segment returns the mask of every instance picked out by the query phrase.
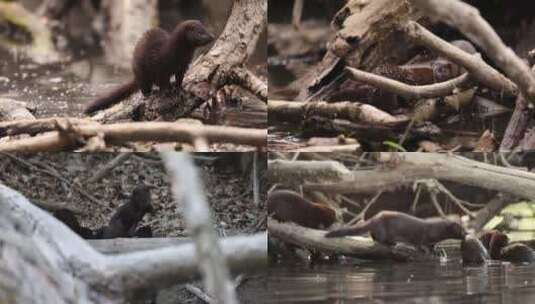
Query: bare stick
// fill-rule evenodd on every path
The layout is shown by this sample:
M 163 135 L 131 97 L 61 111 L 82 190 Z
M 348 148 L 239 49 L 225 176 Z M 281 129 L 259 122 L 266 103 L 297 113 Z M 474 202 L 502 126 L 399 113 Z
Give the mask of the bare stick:
M 292 23 L 295 28 L 298 29 L 300 28 L 300 24 L 304 5 L 304 0 L 295 0 L 292 12 Z
M 0 154 L 8 157 L 20 163 L 28 168 L 28 169 L 37 171 L 46 174 L 55 178 L 59 180 L 64 183 L 78 192 L 84 197 L 94 203 L 107 209 L 111 209 L 109 205 L 104 203 L 100 201 L 90 194 L 85 191 L 78 183 L 74 183 L 68 180 L 57 172 L 49 170 L 38 168 L 36 165 L 16 156 L 8 153 L 0 153 Z
M 437 52 L 466 69 L 474 79 L 480 82 L 484 85 L 492 89 L 510 96 L 515 96 L 518 92 L 517 86 L 503 75 L 482 60 L 479 55 L 473 55 L 466 52 L 435 35 L 417 23 L 410 20 L 406 25 L 402 26 L 402 30 L 417 43 L 425 46 Z
M 163 152 L 162 157 L 172 181 L 172 189 L 173 195 L 176 201 L 185 203 L 184 210 L 184 217 L 194 240 L 197 253 L 199 266 L 203 274 L 206 290 L 217 299 L 218 302 L 231 304 L 238 303 L 233 284 L 230 280 L 230 275 L 223 257 L 215 232 L 212 227 L 211 213 L 203 193 L 204 193 L 198 177 L 197 172 L 189 156 L 183 153 Z
M 363 71 L 350 67 L 346 67 L 346 69 L 349 73 L 349 75 L 353 80 L 365 83 L 384 90 L 401 96 L 407 99 L 415 99 L 439 97 L 452 94 L 455 89 L 462 85 L 467 83 L 470 78 L 467 73 L 462 74 L 462 75 L 444 82 L 427 85 L 423 85 L 419 86 L 409 85 L 399 81 L 387 78 L 386 77 Z
M 364 218 L 364 216 L 367 211 L 377 200 L 383 192 L 384 191 L 378 191 L 374 197 L 370 200 L 359 214 L 349 222 L 348 221 L 347 226 L 350 226 L 356 223 L 357 221 L 365 219 Z
M 214 299 L 199 288 L 198 287 L 193 285 L 194 284 L 186 284 L 185 287 L 189 292 L 193 294 L 206 303 L 210 304 L 214 304 L 217 303 Z
M 430 17 L 444 22 L 449 25 L 458 29 L 483 49 L 488 56 L 493 60 L 495 64 L 503 70 L 518 86 L 520 90 L 529 103 L 535 104 L 535 78 L 526 64 L 515 54 L 513 50 L 506 46 L 487 21 L 482 18 L 478 10 L 472 6 L 457 0 L 444 1 L 440 0 L 410 0 L 414 5 L 421 9 Z
M 115 157 L 109 162 L 99 170 L 90 178 L 86 181 L 89 183 L 95 183 L 101 179 L 106 175 L 114 168 L 130 157 L 131 153 L 121 153 Z
M 266 145 L 267 131 L 263 129 L 249 129 L 220 126 L 196 126 L 182 123 L 164 122 L 133 122 L 131 123 L 121 123 L 105 125 L 93 124 L 85 124 L 73 126 L 69 132 L 51 132 L 30 138 L 11 140 L 0 143 L 0 151 L 35 152 L 44 152 L 70 150 L 78 148 L 80 144 L 72 138 L 87 138 L 102 135 L 106 143 L 120 144 L 131 141 L 181 142 L 193 142 L 200 137 L 209 142 L 228 142 L 262 147 Z

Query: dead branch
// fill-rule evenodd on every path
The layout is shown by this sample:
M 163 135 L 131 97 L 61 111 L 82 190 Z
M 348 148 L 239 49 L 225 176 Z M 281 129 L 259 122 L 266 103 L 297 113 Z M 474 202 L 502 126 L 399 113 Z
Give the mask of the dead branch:
M 74 125 L 68 130 L 55 131 L 29 138 L 14 140 L 10 140 L 0 143 L 0 151 L 9 152 L 39 152 L 72 150 L 81 147 L 82 143 L 80 141 L 89 139 L 96 136 L 102 137 L 106 144 L 121 144 L 126 142 L 135 141 L 178 142 L 188 142 L 193 143 L 200 138 L 209 142 L 226 142 L 262 147 L 266 146 L 267 131 L 262 129 L 249 129 L 220 126 L 195 126 L 190 124 L 167 122 L 132 122 L 103 125 L 97 124 L 84 124 Z
M 394 249 L 375 242 L 370 238 L 362 237 L 324 238 L 326 231 L 312 229 L 296 225 L 292 223 L 281 223 L 269 217 L 268 226 L 269 236 L 279 239 L 287 243 L 293 244 L 305 248 L 323 251 L 329 253 L 334 253 L 366 259 L 387 259 L 408 260 L 421 258 L 421 255 L 415 250 L 410 250 L 407 252 L 399 252 Z
M 352 173 L 344 166 L 340 163 L 335 161 L 298 161 L 276 160 L 268 161 L 268 166 L 269 168 L 267 176 L 268 180 L 273 183 L 279 183 L 288 186 L 298 186 L 304 183 L 304 181 L 319 183 L 334 183 L 352 179 Z M 313 191 L 315 189 L 309 189 Z
M 234 287 L 230 280 L 230 275 L 226 265 L 214 229 L 213 231 L 211 213 L 209 208 L 196 170 L 191 159 L 184 153 L 180 154 L 173 152 L 166 152 L 161 154 L 164 163 L 172 182 L 172 190 L 175 201 L 179 202 L 184 201 L 184 217 L 195 244 L 199 266 L 204 278 L 204 285 L 209 294 L 213 295 L 218 302 L 231 304 L 237 303 L 237 299 Z
M 493 60 L 495 64 L 505 72 L 518 86 L 523 95 L 529 103 L 535 104 L 535 78 L 531 73 L 528 66 L 515 54 L 513 50 L 506 46 L 490 25 L 481 16 L 478 10 L 470 5 L 457 0 L 446 1 L 436 0 L 411 0 L 410 2 L 422 10 L 431 18 L 442 21 L 449 25 L 458 29 L 483 49 L 488 56 Z
M 208 53 L 198 60 L 188 72 L 184 80 L 186 89 L 199 83 L 214 81 L 217 87 L 223 85 L 226 73 L 236 67 L 242 67 L 255 48 L 260 35 L 266 26 L 267 22 L 267 2 L 264 0 L 234 0 L 234 4 L 226 25 L 222 33 Z
M 329 103 L 324 101 L 306 102 L 271 100 L 268 103 L 268 110 L 270 114 L 274 116 L 273 119 L 278 120 L 294 122 L 301 122 L 304 118 L 316 115 L 321 117 L 346 119 L 352 122 L 384 126 L 397 126 L 405 124 L 409 122 L 409 118 L 405 115 L 399 115 L 395 116 L 381 110 L 371 105 L 355 102 L 341 102 Z
M 109 276 L 103 284 L 111 284 L 118 281 L 124 284 L 122 288 L 126 291 L 134 289 L 144 289 L 148 287 L 162 288 L 169 287 L 178 283 L 191 281 L 199 277 L 198 253 L 193 243 L 180 245 L 109 256 L 107 255 Z M 250 236 L 238 236 L 221 239 L 219 242 L 226 265 L 233 271 L 239 273 L 247 273 L 259 271 L 267 265 L 267 233 L 260 233 Z M 214 244 L 210 244 L 206 250 L 210 250 Z
M 465 85 L 470 79 L 469 75 L 466 73 L 450 80 L 434 84 L 417 86 L 413 85 L 409 85 L 399 81 L 387 78 L 383 76 L 370 73 L 349 67 L 345 67 L 349 74 L 349 75 L 353 80 L 368 84 L 380 89 L 399 95 L 407 99 L 415 99 L 439 97 L 452 94 L 454 90 L 460 86 Z
M 502 74 L 483 61 L 481 57 L 477 54 L 473 55 L 468 53 L 440 38 L 429 31 L 417 23 L 410 20 L 409 22 L 401 26 L 401 29 L 412 39 L 417 43 L 425 46 L 430 49 L 435 51 L 466 69 L 474 79 L 480 82 L 484 85 L 498 92 L 502 92 L 510 96 L 516 96 L 518 92 L 517 86 Z
M 535 174 L 514 169 L 496 166 L 468 159 L 458 155 L 435 154 L 425 153 L 400 153 L 400 164 L 391 170 L 386 171 L 368 170 L 361 170 L 353 171 L 353 181 L 349 181 L 329 184 L 323 183 L 307 183 L 302 187 L 306 190 L 322 191 L 329 193 L 374 193 L 375 191 L 389 189 L 393 190 L 402 185 L 406 185 L 420 179 L 432 178 L 440 180 L 445 180 L 511 194 L 526 199 L 535 199 Z M 394 157 L 392 153 L 380 153 L 381 158 L 386 161 Z M 306 168 L 306 164 L 300 164 Z
M 312 146 L 293 149 L 289 150 L 289 152 L 302 152 L 306 153 L 317 152 L 321 153 L 336 152 L 353 152 L 357 151 L 361 148 L 360 144 L 345 144 L 341 145 L 331 145 L 327 146 L 323 145 L 319 146 Z

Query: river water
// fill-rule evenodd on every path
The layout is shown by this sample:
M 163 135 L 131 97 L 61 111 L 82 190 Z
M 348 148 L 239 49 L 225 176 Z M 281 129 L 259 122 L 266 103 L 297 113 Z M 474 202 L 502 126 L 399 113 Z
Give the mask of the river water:
M 447 261 L 436 260 L 432 261 L 403 263 L 382 261 L 366 261 L 353 259 L 333 264 L 317 264 L 312 266 L 302 264 L 285 264 L 271 263 L 266 284 L 268 295 L 265 299 L 265 303 L 440 303 L 531 303 L 535 300 L 535 265 L 516 265 L 494 261 L 480 267 L 463 267 L 458 253 L 449 256 Z

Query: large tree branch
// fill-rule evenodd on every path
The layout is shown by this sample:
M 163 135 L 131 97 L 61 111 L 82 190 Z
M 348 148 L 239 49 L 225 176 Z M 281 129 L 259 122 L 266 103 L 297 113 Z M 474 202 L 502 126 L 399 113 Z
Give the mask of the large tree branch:
M 138 122 L 101 125 L 97 123 L 88 123 L 84 121 L 63 119 L 26 121 L 22 123 L 4 123 L 0 130 L 7 134 L 12 134 L 16 132 L 38 130 L 45 131 L 53 128 L 61 131 L 53 131 L 29 138 L 10 140 L 0 143 L 0 151 L 9 152 L 43 152 L 71 150 L 80 148 L 84 142 L 97 137 L 103 141 L 102 149 L 108 144 L 119 144 L 134 141 L 179 142 L 189 142 L 195 145 L 199 144 L 198 148 L 206 149 L 205 142 L 227 142 L 262 147 L 266 146 L 267 131 L 262 129 L 248 129 L 233 127 L 194 125 L 177 122 Z

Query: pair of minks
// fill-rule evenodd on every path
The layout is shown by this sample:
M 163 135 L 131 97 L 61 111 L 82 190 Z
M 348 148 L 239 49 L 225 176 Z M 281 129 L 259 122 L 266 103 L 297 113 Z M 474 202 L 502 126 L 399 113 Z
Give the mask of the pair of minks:
M 393 245 L 399 242 L 411 244 L 427 251 L 438 242 L 447 239 L 464 239 L 466 233 L 460 224 L 450 220 L 438 218 L 430 219 L 421 219 L 404 213 L 392 211 L 382 211 L 365 221 L 360 222 L 352 227 L 333 230 L 324 235 L 328 238 L 363 234 L 369 231 L 374 241 L 387 245 Z M 309 201 L 293 191 L 283 190 L 275 190 L 268 196 L 268 213 L 277 220 L 285 222 L 293 222 L 309 228 L 329 228 L 336 220 L 336 213 L 332 208 Z
M 144 226 L 138 227 L 138 225 L 146 213 L 154 212 L 151 204 L 150 189 L 147 185 L 138 185 L 133 191 L 128 202 L 120 206 L 110 219 L 109 224 L 94 231 L 88 228 L 81 226 L 72 212 L 64 209 L 54 212 L 54 216 L 65 224 L 76 233 L 86 239 L 107 239 L 121 237 L 152 237 L 152 229 L 148 226 Z
M 391 246 L 398 242 L 408 243 L 428 251 L 438 242 L 447 239 L 461 239 L 461 253 L 464 264 L 480 264 L 490 259 L 508 261 L 518 263 L 532 263 L 535 259 L 535 252 L 530 247 L 520 243 L 509 244 L 509 238 L 503 233 L 495 230 L 482 233 L 478 238 L 468 234 L 460 224 L 450 220 L 438 218 L 426 219 L 421 219 L 404 213 L 392 211 L 382 211 L 365 221 L 360 222 L 352 227 L 333 230 L 325 234 L 326 238 L 359 235 L 369 232 L 374 240 L 380 243 Z M 317 229 L 326 229 L 336 222 L 336 212 L 331 208 L 321 204 L 314 203 L 304 198 L 295 192 L 287 190 L 275 190 L 268 196 L 268 213 L 273 216 L 276 220 L 284 222 L 293 222 L 305 227 Z

